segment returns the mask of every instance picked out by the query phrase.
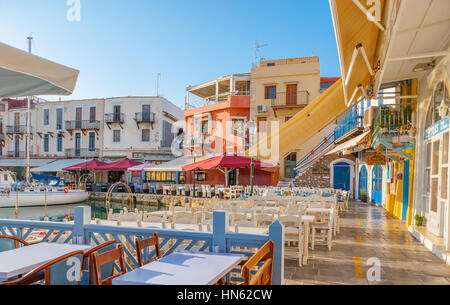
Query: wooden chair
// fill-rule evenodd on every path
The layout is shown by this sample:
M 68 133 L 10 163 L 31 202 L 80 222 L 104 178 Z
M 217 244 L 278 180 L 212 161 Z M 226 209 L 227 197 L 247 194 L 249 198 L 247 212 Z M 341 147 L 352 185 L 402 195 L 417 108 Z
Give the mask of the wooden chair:
M 66 254 L 48 262 L 36 268 L 20 278 L 6 282 L 0 283 L 0 285 L 27 285 L 35 283 L 42 280 L 45 280 L 45 285 L 79 285 L 81 274 L 81 264 L 84 251 L 79 250 Z M 76 265 L 76 260 L 73 262 L 69 262 L 69 258 L 75 258 L 79 260 L 78 268 Z M 72 270 L 74 267 L 80 270 Z
M 161 258 L 160 246 L 159 241 L 158 233 L 154 233 L 154 236 L 144 239 L 142 239 L 136 238 L 136 248 L 137 256 L 139 267 L 141 267 L 156 260 Z M 155 247 L 155 255 L 154 257 L 144 261 L 143 255 L 142 251 L 153 246 Z
M 114 249 L 117 243 L 116 239 L 101 244 L 90 249 L 84 252 L 81 268 L 82 274 L 80 281 L 80 284 L 86 284 L 86 279 L 83 275 L 88 274 L 88 284 L 93 286 L 94 282 L 94 268 L 92 259 L 92 255 L 94 252 L 101 253 Z M 110 266 L 106 265 L 102 266 L 101 269 L 102 276 L 104 277 L 108 274 L 112 274 L 114 270 L 113 264 L 110 264 Z M 89 268 L 85 271 L 86 266 Z
M 18 246 L 29 246 L 29 243 L 19 238 L 13 236 L 5 235 L 0 235 L 0 252 L 15 249 L 20 247 Z
M 332 243 L 333 226 L 334 224 L 335 212 L 334 208 L 332 208 L 327 216 L 328 216 L 328 219 L 326 223 L 320 224 L 314 223 L 311 225 L 312 235 L 312 243 L 311 247 L 313 251 L 316 243 L 316 239 L 323 239 L 327 246 L 329 251 L 331 251 Z M 316 234 L 317 231 L 319 231 L 319 234 Z
M 273 242 L 270 240 L 262 247 L 246 262 L 242 268 L 241 275 L 244 281 L 241 285 L 271 285 L 272 283 L 273 264 L 274 246 Z M 255 275 L 251 276 L 252 271 L 260 262 L 264 262 Z
M 125 262 L 125 256 L 123 247 L 120 243 L 117 248 L 100 254 L 95 251 L 92 255 L 92 259 L 94 271 L 96 278 L 97 285 L 111 285 L 113 279 L 126 273 L 127 272 Z M 114 263 L 117 259 L 119 262 L 120 272 L 105 279 L 102 278 L 101 267 L 107 264 Z

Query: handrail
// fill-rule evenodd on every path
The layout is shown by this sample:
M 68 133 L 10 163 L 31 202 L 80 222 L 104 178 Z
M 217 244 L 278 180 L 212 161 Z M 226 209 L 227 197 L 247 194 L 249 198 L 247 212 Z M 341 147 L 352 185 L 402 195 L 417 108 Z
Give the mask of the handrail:
M 323 151 L 335 142 L 335 131 L 332 131 L 326 138 L 322 140 L 322 142 L 304 157 L 296 166 L 296 168 L 299 168 L 307 162 L 312 156 L 316 156 L 317 154 L 315 153 L 319 153 Z

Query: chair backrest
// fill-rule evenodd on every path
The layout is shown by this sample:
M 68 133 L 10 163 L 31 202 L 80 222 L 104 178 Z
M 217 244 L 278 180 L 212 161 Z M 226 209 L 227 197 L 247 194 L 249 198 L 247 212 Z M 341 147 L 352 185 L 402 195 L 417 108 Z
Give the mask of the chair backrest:
M 264 225 L 268 225 L 272 224 L 272 223 L 274 219 L 273 215 L 267 214 L 256 214 L 255 216 L 256 222 L 258 226 Z
M 159 239 L 158 233 L 154 233 L 154 235 L 153 236 L 142 240 L 138 238 L 136 238 L 136 249 L 138 261 L 139 266 L 141 267 L 144 265 L 161 258 Z M 155 255 L 147 260 L 146 258 L 150 257 L 148 250 L 149 247 L 154 247 L 155 249 Z
M 69 253 L 52 260 L 32 270 L 22 277 L 15 280 L 1 283 L 4 285 L 27 285 L 43 279 L 45 280 L 45 285 L 79 285 L 81 276 L 81 268 L 83 255 L 83 251 L 80 250 Z M 39 275 L 43 272 L 43 276 Z
M 246 220 L 246 215 L 241 213 L 230 213 L 229 215 L 229 219 L 230 225 L 233 225 L 238 221 Z
M 11 250 L 18 248 L 22 246 L 27 246 L 30 244 L 25 241 L 19 238 L 13 236 L 5 235 L 0 235 L 0 252 Z
M 88 271 L 89 275 L 89 286 L 94 284 L 93 278 L 94 280 L 94 270 L 93 266 L 92 255 L 94 252 L 101 253 L 114 249 L 117 243 L 116 239 L 111 241 L 108 241 L 92 248 L 84 252 L 82 262 L 82 267 L 81 265 L 82 272 Z M 113 263 L 109 263 L 111 264 L 106 264 L 101 267 L 101 273 L 103 278 L 111 276 L 113 272 Z M 85 268 L 88 267 L 88 270 Z
M 97 285 L 111 285 L 113 279 L 126 273 L 127 272 L 125 264 L 125 257 L 123 247 L 120 243 L 117 248 L 112 250 L 107 251 L 100 254 L 101 253 L 94 252 L 92 255 L 93 265 L 96 278 Z M 101 266 L 108 264 L 113 263 L 117 260 L 119 260 L 120 271 L 116 274 L 106 278 L 103 278 L 101 272 Z
M 242 268 L 241 275 L 244 280 L 243 285 L 272 285 L 273 262 L 274 246 L 273 242 L 270 240 L 262 247 L 246 262 Z M 261 262 L 265 262 L 263 264 L 252 278 L 251 274 L 253 269 L 253 268 Z
M 278 219 L 283 226 L 288 227 L 299 227 L 300 225 L 301 220 L 300 217 L 291 215 L 286 215 L 288 216 L 280 216 Z

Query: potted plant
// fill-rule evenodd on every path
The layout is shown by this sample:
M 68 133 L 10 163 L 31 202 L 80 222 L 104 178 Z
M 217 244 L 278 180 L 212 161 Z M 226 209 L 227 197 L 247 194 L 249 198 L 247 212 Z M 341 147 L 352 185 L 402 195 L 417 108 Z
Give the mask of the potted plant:
M 415 225 L 418 226 L 422 226 L 424 218 L 424 216 L 416 215 L 415 216 Z
M 363 202 L 367 202 L 367 195 L 365 191 L 363 190 L 361 190 L 361 201 Z

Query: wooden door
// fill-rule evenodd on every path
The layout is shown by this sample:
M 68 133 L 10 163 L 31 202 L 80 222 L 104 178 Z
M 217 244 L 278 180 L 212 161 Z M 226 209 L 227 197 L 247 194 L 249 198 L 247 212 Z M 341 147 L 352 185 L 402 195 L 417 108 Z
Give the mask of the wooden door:
M 74 124 L 76 125 L 75 128 L 77 129 L 81 129 L 82 121 L 82 108 L 80 107 L 78 108 L 76 108 L 75 119 L 76 123 Z
M 293 84 L 291 85 L 287 85 L 286 88 L 286 105 L 296 105 L 297 103 L 297 84 Z

